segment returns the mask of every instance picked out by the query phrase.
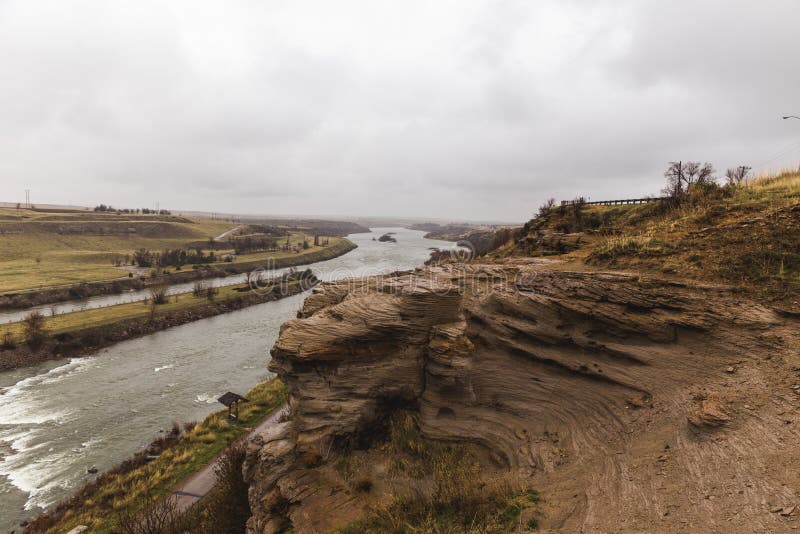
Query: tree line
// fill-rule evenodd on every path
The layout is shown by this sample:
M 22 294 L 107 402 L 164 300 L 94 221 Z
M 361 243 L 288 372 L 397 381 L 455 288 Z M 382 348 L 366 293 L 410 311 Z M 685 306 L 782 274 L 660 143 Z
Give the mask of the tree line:
M 171 211 L 163 209 L 159 210 L 144 208 L 129 209 L 125 208 L 120 209 L 112 207 L 111 205 L 101 204 L 93 208 L 93 212 L 107 212 L 121 214 L 143 214 L 166 215 L 171 215 Z
M 664 174 L 666 185 L 662 192 L 672 198 L 679 199 L 690 194 L 693 189 L 707 190 L 720 187 L 720 181 L 712 164 L 689 161 L 670 162 Z M 751 170 L 749 166 L 740 165 L 740 166 L 727 169 L 725 173 L 725 186 L 731 188 L 739 187 L 745 183 Z
M 169 266 L 180 267 L 187 264 L 194 265 L 218 262 L 221 256 L 217 256 L 213 250 L 206 255 L 202 249 L 194 249 L 190 250 L 180 249 L 166 249 L 160 252 L 151 251 L 145 248 L 142 248 L 135 251 L 132 256 L 133 262 L 140 267 L 144 268 L 155 267 L 167 267 Z M 224 260 L 229 257 L 222 256 Z

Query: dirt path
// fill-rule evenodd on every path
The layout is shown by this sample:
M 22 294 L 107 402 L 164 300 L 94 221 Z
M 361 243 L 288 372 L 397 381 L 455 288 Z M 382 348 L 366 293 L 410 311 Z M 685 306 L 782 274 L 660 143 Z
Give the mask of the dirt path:
M 217 458 L 202 469 L 185 480 L 175 487 L 171 493 L 176 498 L 177 506 L 180 511 L 185 511 L 202 498 L 213 488 L 215 481 L 215 468 L 219 459 Z M 249 433 L 259 432 L 276 423 L 284 416 L 288 414 L 288 405 L 284 404 L 274 411 Z
M 230 234 L 242 228 L 243 228 L 244 225 L 239 225 L 235 227 L 224 232 L 218 236 L 214 238 L 214 241 L 220 241 Z

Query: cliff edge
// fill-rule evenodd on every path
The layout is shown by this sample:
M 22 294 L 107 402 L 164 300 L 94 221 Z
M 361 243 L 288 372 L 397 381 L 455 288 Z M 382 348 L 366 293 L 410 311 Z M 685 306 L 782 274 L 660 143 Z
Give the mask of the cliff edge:
M 291 418 L 251 440 L 245 468 L 252 514 L 248 532 L 334 532 L 367 517 L 390 513 L 394 502 L 436 490 L 439 479 L 397 465 L 396 413 L 410 414 L 425 442 L 464 446 L 477 466 L 468 478 L 489 488 L 499 480 L 512 481 L 515 488 L 536 488 L 536 511 L 513 516 L 513 529 L 567 532 L 729 532 L 784 531 L 797 521 L 793 505 L 800 500 L 800 473 L 788 467 L 800 460 L 797 412 L 800 368 L 798 317 L 763 306 L 722 285 L 680 282 L 617 272 L 585 272 L 557 270 L 546 260 L 517 258 L 490 264 L 452 264 L 374 278 L 326 283 L 315 288 L 296 318 L 283 326 L 269 367 L 287 384 Z

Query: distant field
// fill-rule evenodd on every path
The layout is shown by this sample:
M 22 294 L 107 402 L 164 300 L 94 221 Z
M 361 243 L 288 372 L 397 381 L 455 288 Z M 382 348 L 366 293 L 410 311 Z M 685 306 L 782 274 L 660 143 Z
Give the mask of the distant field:
M 24 209 L 0 208 L 0 293 L 54 287 L 84 282 L 124 278 L 128 276 L 127 270 L 113 267 L 113 262 L 141 248 L 157 251 L 186 247 L 188 243 L 207 241 L 236 226 L 230 222 L 177 216 L 100 213 L 85 211 L 36 211 Z M 273 257 L 296 256 L 296 252 L 247 254 L 238 257 L 236 262 L 249 262 Z M 313 237 L 294 231 L 290 237 L 291 245 L 301 243 L 306 239 L 313 242 Z M 312 252 L 320 247 L 312 247 L 302 252 Z M 217 249 L 216 254 L 226 253 Z

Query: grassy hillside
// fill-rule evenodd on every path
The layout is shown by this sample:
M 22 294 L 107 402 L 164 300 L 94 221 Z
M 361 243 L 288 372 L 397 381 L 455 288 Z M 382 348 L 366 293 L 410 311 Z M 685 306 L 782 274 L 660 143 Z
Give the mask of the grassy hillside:
M 559 206 L 547 209 L 526 225 L 520 238 L 511 246 L 506 247 L 496 255 L 544 255 L 556 257 L 580 269 L 608 268 L 658 273 L 664 275 L 731 284 L 746 292 L 792 306 L 800 288 L 800 171 L 788 171 L 775 175 L 759 177 L 739 187 L 717 187 L 695 191 L 679 203 L 655 202 L 640 205 L 563 207 Z
M 91 281 L 106 281 L 128 277 L 128 271 L 114 266 L 115 262 L 124 260 L 136 250 L 144 248 L 153 251 L 184 248 L 205 243 L 237 225 L 228 222 L 168 215 L 139 215 L 67 210 L 40 211 L 0 207 L 0 293 L 56 287 Z M 291 252 L 267 252 L 241 255 L 233 263 L 262 262 L 268 258 L 281 258 L 298 255 Z M 290 230 L 289 241 L 291 246 L 301 245 L 305 241 L 313 242 L 313 236 L 298 230 Z M 217 244 L 215 252 L 219 256 L 231 250 Z M 299 254 L 310 254 L 323 248 L 312 246 Z M 330 238 L 330 245 L 336 244 L 341 238 Z
M 127 276 L 127 272 L 114 268 L 113 262 L 141 247 L 157 250 L 182 247 L 189 241 L 208 240 L 231 228 L 232 223 L 199 219 L 189 219 L 182 217 L 151 215 L 123 215 L 70 211 L 58 213 L 0 208 L 0 292 L 55 286 L 95 280 L 108 280 Z

